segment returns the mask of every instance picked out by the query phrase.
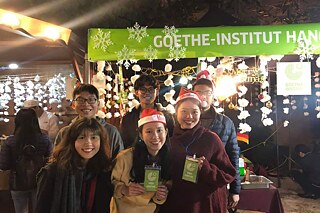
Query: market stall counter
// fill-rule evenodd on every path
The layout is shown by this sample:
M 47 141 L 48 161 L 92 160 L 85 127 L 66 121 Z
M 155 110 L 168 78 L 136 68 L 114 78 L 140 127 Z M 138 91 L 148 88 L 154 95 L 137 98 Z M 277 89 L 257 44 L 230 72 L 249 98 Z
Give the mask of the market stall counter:
M 274 186 L 273 186 L 271 181 L 266 178 L 262 176 L 257 176 L 253 175 L 252 177 L 250 174 L 250 179 L 249 183 L 242 183 L 242 189 L 240 193 L 240 200 L 235 209 L 244 210 L 257 211 L 269 213 L 284 213 L 284 211 L 278 189 Z M 236 210 L 231 210 L 228 212 L 236 212 Z

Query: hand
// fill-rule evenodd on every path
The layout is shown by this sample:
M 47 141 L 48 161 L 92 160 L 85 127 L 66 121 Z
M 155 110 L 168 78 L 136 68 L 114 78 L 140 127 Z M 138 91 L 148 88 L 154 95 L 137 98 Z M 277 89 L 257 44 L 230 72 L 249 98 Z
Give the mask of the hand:
M 202 156 L 199 158 L 198 159 L 199 170 L 201 170 L 203 163 L 205 159 L 205 158 L 206 157 Z
M 140 195 L 145 193 L 145 190 L 143 186 L 137 183 L 130 183 L 130 185 L 129 186 L 123 185 L 122 190 L 121 188 L 121 193 L 125 196 L 135 196 Z
M 228 208 L 235 208 L 238 203 L 240 199 L 239 195 L 237 194 L 235 194 L 229 193 L 228 200 Z
M 166 199 L 166 198 L 168 194 L 168 190 L 167 186 L 163 185 L 159 185 L 155 194 L 155 198 L 158 200 L 162 200 Z

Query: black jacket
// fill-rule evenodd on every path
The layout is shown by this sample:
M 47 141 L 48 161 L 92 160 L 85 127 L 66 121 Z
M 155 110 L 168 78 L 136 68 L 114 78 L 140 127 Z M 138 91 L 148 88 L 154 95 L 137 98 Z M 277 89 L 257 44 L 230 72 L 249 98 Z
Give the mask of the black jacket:
M 212 105 L 209 110 L 201 114 L 201 122 L 203 126 L 209 129 L 214 132 L 219 136 L 225 147 L 225 149 L 233 166 L 236 168 L 236 179 L 230 184 L 230 188 L 229 192 L 235 194 L 239 194 L 241 187 L 241 182 L 239 170 L 239 154 L 240 150 L 237 139 L 236 132 L 233 121 L 228 117 L 222 114 L 216 112 Z
M 56 164 L 49 164 L 40 171 L 38 175 L 37 184 L 37 192 L 36 213 L 78 213 L 81 205 L 80 197 L 82 188 L 83 178 L 84 172 L 79 170 L 75 172 L 60 170 L 62 169 L 58 169 Z M 110 211 L 109 203 L 113 194 L 113 188 L 111 182 L 111 172 L 103 172 L 97 175 L 96 190 L 95 189 L 94 201 L 92 211 L 94 213 L 106 212 L 105 213 L 111 212 Z

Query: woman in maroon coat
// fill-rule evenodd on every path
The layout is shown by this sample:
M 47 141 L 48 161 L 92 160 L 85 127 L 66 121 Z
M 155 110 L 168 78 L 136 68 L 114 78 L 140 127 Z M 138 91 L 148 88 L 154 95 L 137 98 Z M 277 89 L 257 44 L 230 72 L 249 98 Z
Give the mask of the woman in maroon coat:
M 176 107 L 176 114 L 178 123 L 175 127 L 171 140 L 172 146 L 172 176 L 173 184 L 165 205 L 161 211 L 168 213 L 225 213 L 227 210 L 227 194 L 226 185 L 233 181 L 236 173 L 235 169 L 230 162 L 223 145 L 218 136 L 209 130 L 202 127 L 199 121 L 200 119 L 201 97 L 193 91 L 182 88 L 178 97 Z M 195 164 L 199 167 L 194 174 L 188 170 L 193 164 L 189 164 L 190 160 L 186 160 L 188 156 L 193 156 Z

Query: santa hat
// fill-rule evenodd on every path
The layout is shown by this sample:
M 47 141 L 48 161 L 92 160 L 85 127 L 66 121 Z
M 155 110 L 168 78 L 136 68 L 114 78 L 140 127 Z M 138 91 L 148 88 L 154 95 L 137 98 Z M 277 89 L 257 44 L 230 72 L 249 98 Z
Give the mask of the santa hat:
M 194 99 L 200 102 L 200 103 L 202 107 L 206 107 L 207 103 L 208 102 L 203 101 L 202 96 L 197 93 L 197 92 L 190 90 L 186 89 L 188 88 L 181 87 L 179 95 L 176 101 L 176 103 L 185 99 Z
M 193 85 L 193 89 L 196 85 L 207 85 L 213 89 L 214 89 L 215 86 L 210 75 L 209 71 L 205 70 L 203 70 L 199 72 L 196 76 L 196 80 Z
M 139 127 L 147 123 L 155 122 L 159 122 L 165 124 L 166 124 L 166 120 L 162 113 L 154 109 L 150 108 L 146 109 L 144 109 L 141 114 L 140 119 L 138 121 L 138 127 Z

